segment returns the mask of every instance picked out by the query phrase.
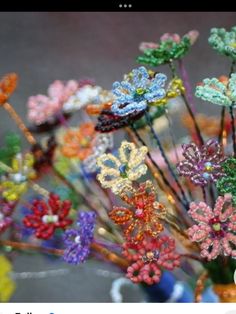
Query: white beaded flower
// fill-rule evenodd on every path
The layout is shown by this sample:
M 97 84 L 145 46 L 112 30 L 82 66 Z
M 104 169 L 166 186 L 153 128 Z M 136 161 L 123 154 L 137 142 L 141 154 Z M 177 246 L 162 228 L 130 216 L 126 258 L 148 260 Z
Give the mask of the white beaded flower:
M 105 188 L 110 188 L 114 194 L 119 194 L 125 189 L 132 189 L 132 181 L 136 180 L 146 173 L 147 167 L 144 163 L 145 158 L 148 151 L 148 149 L 145 145 L 139 148 L 136 148 L 134 143 L 123 141 L 119 149 L 119 158 L 118 158 L 111 154 L 104 154 L 100 156 L 97 160 L 97 165 L 101 170 L 97 177 L 101 184 Z

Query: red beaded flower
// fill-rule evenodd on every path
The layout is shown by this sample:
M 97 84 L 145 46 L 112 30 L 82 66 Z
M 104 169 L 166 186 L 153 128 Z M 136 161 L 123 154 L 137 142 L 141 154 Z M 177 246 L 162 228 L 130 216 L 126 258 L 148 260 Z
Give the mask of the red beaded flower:
M 175 252 L 175 240 L 167 236 L 163 236 L 154 239 L 148 240 L 144 240 L 136 245 L 130 246 L 130 244 L 126 243 L 123 246 L 124 249 L 122 253 L 129 261 L 134 262 L 128 267 L 126 276 L 130 279 L 135 283 L 144 282 L 151 285 L 160 281 L 161 275 L 161 267 L 162 267 L 168 270 L 172 270 L 180 265 L 180 255 Z
M 145 183 L 141 183 L 135 192 L 130 194 L 124 193 L 121 196 L 122 200 L 128 204 L 131 208 L 119 207 L 114 207 L 112 211 L 109 212 L 109 216 L 115 223 L 123 226 L 124 230 L 124 234 L 128 241 L 135 243 L 144 239 L 144 235 L 148 235 L 152 237 L 156 237 L 164 228 L 159 219 L 165 215 L 166 211 L 163 205 L 156 201 L 156 196 L 154 187 L 151 181 L 146 181 Z
M 61 201 L 58 195 L 51 193 L 47 203 L 43 200 L 34 200 L 31 209 L 33 214 L 25 216 L 23 222 L 26 227 L 36 229 L 35 234 L 36 237 L 42 239 L 49 239 L 53 234 L 57 228 L 65 229 L 68 225 L 72 224 L 73 221 L 67 217 L 71 208 L 71 202 L 68 200 Z

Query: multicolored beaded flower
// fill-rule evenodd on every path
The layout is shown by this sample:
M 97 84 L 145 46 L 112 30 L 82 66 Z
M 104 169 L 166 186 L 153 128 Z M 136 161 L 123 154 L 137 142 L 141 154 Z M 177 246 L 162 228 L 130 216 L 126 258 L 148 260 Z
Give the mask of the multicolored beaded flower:
M 68 200 L 61 201 L 59 195 L 52 193 L 50 193 L 49 198 L 47 202 L 43 200 L 38 199 L 34 200 L 30 209 L 33 213 L 24 217 L 23 222 L 26 227 L 35 229 L 35 236 L 40 239 L 48 239 L 52 236 L 56 229 L 60 228 L 64 230 L 67 226 L 72 224 L 73 221 L 67 217 L 69 214 L 71 207 L 71 202 Z
M 88 122 L 81 124 L 79 128 L 72 128 L 66 129 L 63 138 L 62 144 L 61 151 L 63 155 L 69 158 L 78 158 L 82 161 L 88 157 L 92 153 L 93 143 L 96 137 L 96 132 L 94 128 L 94 124 L 91 122 Z
M 232 195 L 233 203 L 236 204 L 236 159 L 232 157 L 228 158 L 227 159 L 222 165 L 223 171 L 224 169 L 225 176 L 219 179 L 216 184 L 218 192 L 222 195 L 229 193 Z
M 236 73 L 233 73 L 229 80 L 227 77 L 223 76 L 218 79 L 216 78 L 209 79 L 207 78 L 203 80 L 203 84 L 200 85 L 196 87 L 196 89 L 195 96 L 215 104 L 223 106 L 230 106 L 236 102 Z
M 14 91 L 16 89 L 18 81 L 18 77 L 16 73 L 11 73 L 7 74 L 1 79 L 0 84 L 0 105 L 3 105 L 8 99 Z
M 84 262 L 88 257 L 90 253 L 90 246 L 92 242 L 94 237 L 94 233 L 96 216 L 96 212 L 79 212 L 77 224 L 79 229 L 74 229 L 66 230 L 64 237 L 64 242 L 66 246 L 64 253 L 63 258 L 67 263 L 74 264 L 79 264 Z
M 143 50 L 143 55 L 138 57 L 137 61 L 142 64 L 147 64 L 151 66 L 156 66 L 171 62 L 171 60 L 180 59 L 185 55 L 186 55 L 192 45 L 194 44 L 198 37 L 199 33 L 195 30 L 193 30 L 184 35 L 182 38 L 177 34 L 164 34 L 160 39 L 160 44 L 142 42 L 139 47 L 142 52 Z
M 56 80 L 49 86 L 48 91 L 48 96 L 39 94 L 40 95 L 32 96 L 30 97 L 27 104 L 28 108 L 28 119 L 36 125 L 40 125 L 46 122 L 54 122 L 56 118 L 56 115 L 62 111 L 64 103 L 68 100 L 70 96 L 76 92 L 78 88 L 78 82 L 73 80 L 67 81 L 69 82 L 63 83 L 62 81 Z
M 12 224 L 13 220 L 11 216 L 12 216 L 13 211 L 16 204 L 15 202 L 9 202 L 4 199 L 1 198 L 0 201 L 0 234 L 2 233 Z
M 160 218 L 165 215 L 166 211 L 163 205 L 156 201 L 156 196 L 155 189 L 151 181 L 147 181 L 138 185 L 140 186 L 132 193 L 122 193 L 120 196 L 123 201 L 130 206 L 129 208 L 121 207 L 114 207 L 109 213 L 109 217 L 117 224 L 122 226 L 124 230 L 124 234 L 128 241 L 135 243 L 143 240 L 144 236 L 156 237 L 163 230 L 163 226 L 161 222 L 160 223 Z
M 230 57 L 234 60 L 236 60 L 236 26 L 233 26 L 229 32 L 228 32 L 223 28 L 212 28 L 211 31 L 210 36 L 208 40 L 209 43 L 212 47 L 215 50 L 219 53 L 226 56 Z
M 222 197 L 217 198 L 215 206 L 213 210 L 204 202 L 200 202 L 199 204 L 193 203 L 190 204 L 190 210 L 188 211 L 189 215 L 198 223 L 187 230 L 188 236 L 192 242 L 201 242 L 200 249 L 201 247 L 201 256 L 208 259 L 208 261 L 214 259 L 219 255 L 224 255 L 229 256 L 236 257 L 236 250 L 234 249 L 236 244 L 236 236 L 233 234 L 236 230 L 236 208 L 233 207 L 231 202 L 232 200 L 230 194 L 226 194 Z
M 30 153 L 26 153 L 24 156 L 20 153 L 13 158 L 12 162 L 12 166 L 7 174 L 2 176 L 0 186 L 3 190 L 2 194 L 4 198 L 8 201 L 15 201 L 19 199 L 21 195 L 27 191 L 28 181 L 36 178 L 36 173 L 33 168 L 34 162 L 34 156 Z
M 78 110 L 84 107 L 89 104 L 98 104 L 107 102 L 113 100 L 113 96 L 111 92 L 106 90 L 99 86 L 95 86 L 87 84 L 78 89 L 78 91 L 74 94 L 64 103 L 63 107 L 63 111 L 66 112 L 72 112 L 76 110 Z
M 151 80 L 148 72 L 146 68 L 142 66 L 136 69 L 133 69 L 131 73 L 127 77 L 127 79 L 121 82 L 114 82 L 112 92 L 116 97 L 112 105 L 111 110 L 113 113 L 119 116 L 124 116 L 131 113 L 143 111 L 147 108 L 148 104 L 156 101 L 160 99 L 165 97 L 166 93 L 163 87 L 164 87 L 167 78 L 164 74 L 158 73 Z
M 147 154 L 148 150 L 146 146 L 143 146 L 139 148 L 136 148 L 134 143 L 123 141 L 119 149 L 119 158 L 118 158 L 111 154 L 104 154 L 100 156 L 97 160 L 97 167 L 101 168 L 100 172 L 97 177 L 101 184 L 105 188 L 110 188 L 114 194 L 119 194 L 125 189 L 132 190 L 132 182 L 136 180 L 146 173 L 148 167 L 143 163 Z
M 196 185 L 204 186 L 208 184 L 208 182 L 216 182 L 220 178 L 224 176 L 224 173 L 222 167 L 222 163 L 225 159 L 221 146 L 216 140 L 210 139 L 199 149 L 195 143 L 185 144 L 182 145 L 183 151 L 182 155 L 186 158 L 177 165 L 177 169 L 180 175 L 187 177 Z
M 123 254 L 129 261 L 134 262 L 128 267 L 126 276 L 130 279 L 135 283 L 143 282 L 147 284 L 151 285 L 160 281 L 161 275 L 161 269 L 164 268 L 168 270 L 172 270 L 180 265 L 180 255 L 175 252 L 175 240 L 167 236 L 161 236 L 155 239 L 144 240 L 135 246 L 131 246 L 126 243 L 125 242 L 124 247 Z

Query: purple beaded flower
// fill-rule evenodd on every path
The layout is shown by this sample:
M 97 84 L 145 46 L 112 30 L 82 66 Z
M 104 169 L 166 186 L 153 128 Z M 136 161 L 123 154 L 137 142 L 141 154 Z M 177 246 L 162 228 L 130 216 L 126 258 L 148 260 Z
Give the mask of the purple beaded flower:
M 182 146 L 183 150 L 183 156 L 186 158 L 177 165 L 177 169 L 180 175 L 183 176 L 189 177 L 192 182 L 196 185 L 205 186 L 210 181 L 216 182 L 220 178 L 225 175 L 221 166 L 221 164 L 225 159 L 221 147 L 217 141 L 213 139 L 209 139 L 207 143 L 200 148 L 197 147 L 195 143 L 185 144 Z
M 15 202 L 9 202 L 3 199 L 0 199 L 0 234 L 3 232 L 12 224 L 13 220 L 11 216 L 13 212 L 15 206 Z
M 93 240 L 93 236 L 94 232 L 96 216 L 95 212 L 79 212 L 77 224 L 79 227 L 78 229 L 74 229 L 66 230 L 64 236 L 64 242 L 66 246 L 64 253 L 63 259 L 68 263 L 73 264 L 79 264 L 84 262 L 87 258 L 90 252 L 90 245 Z

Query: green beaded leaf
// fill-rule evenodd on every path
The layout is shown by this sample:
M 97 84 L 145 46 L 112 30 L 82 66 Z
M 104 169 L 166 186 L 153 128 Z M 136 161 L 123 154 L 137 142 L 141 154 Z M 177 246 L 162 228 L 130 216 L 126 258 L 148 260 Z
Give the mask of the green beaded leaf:
M 21 151 L 21 139 L 19 135 L 14 133 L 9 133 L 11 134 L 6 135 L 4 142 L 4 146 L 0 148 L 0 161 L 1 161 L 6 164 L 6 165 L 11 166 L 11 163 L 14 156 Z M 0 173 L 1 175 L 4 171 L 0 169 Z
M 143 54 L 143 55 L 137 57 L 137 62 L 141 64 L 147 64 L 151 66 L 156 66 L 168 63 L 172 60 L 182 58 L 189 50 L 191 46 L 191 44 L 190 39 L 186 36 L 184 36 L 179 43 L 174 42 L 176 41 L 171 40 L 161 41 L 159 47 L 154 49 L 146 49 Z
M 149 108 L 149 114 L 151 122 L 165 114 L 165 106 L 162 105 L 161 107 L 161 105 L 156 107 L 154 106 Z M 134 127 L 137 129 L 139 129 L 145 127 L 147 125 L 147 121 L 145 117 L 142 117 L 142 118 L 138 120 L 134 123 Z
M 227 193 L 231 193 L 233 198 L 233 203 L 236 204 L 236 159 L 231 157 L 230 156 L 222 165 L 222 167 L 226 175 L 218 180 L 217 181 L 216 186 L 219 194 L 223 195 Z
M 215 50 L 220 54 L 225 56 L 230 57 L 234 60 L 236 60 L 236 26 L 233 26 L 229 32 L 228 32 L 223 28 L 212 28 L 211 31 L 208 41 L 210 45 Z

